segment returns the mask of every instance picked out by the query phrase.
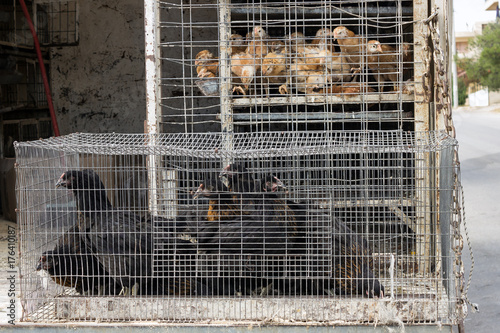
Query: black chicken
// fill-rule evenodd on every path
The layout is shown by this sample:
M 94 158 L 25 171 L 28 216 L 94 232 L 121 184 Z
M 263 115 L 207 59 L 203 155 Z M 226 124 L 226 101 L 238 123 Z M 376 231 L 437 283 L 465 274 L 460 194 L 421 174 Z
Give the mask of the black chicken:
M 242 212 L 241 207 L 235 205 L 235 201 L 234 194 L 229 192 L 227 187 L 219 180 L 217 175 L 211 174 L 207 174 L 195 193 L 192 198 L 197 199 L 201 197 L 208 199 L 208 210 L 206 216 L 206 220 L 212 222 L 216 221 L 229 220 L 233 219 L 237 216 L 241 216 Z
M 197 198 L 204 197 L 209 199 L 210 207 L 209 212 L 205 219 L 198 220 L 197 225 L 190 228 L 192 236 L 197 239 L 198 249 L 206 254 L 206 261 L 202 266 L 209 267 L 217 267 L 219 277 L 211 279 L 211 288 L 218 294 L 255 294 L 256 290 L 266 290 L 267 286 L 277 277 L 282 276 L 283 258 L 291 248 L 291 244 L 287 245 L 287 225 L 273 218 L 265 218 L 264 202 L 268 199 L 272 201 L 275 197 L 267 198 L 268 194 L 264 193 L 260 195 L 246 193 L 248 197 L 242 193 L 229 192 L 216 176 L 208 175 L 193 197 Z M 268 270 L 271 266 L 275 270 Z
M 373 265 L 372 252 L 366 239 L 355 233 L 343 223 L 335 218 L 333 228 L 333 246 L 334 250 L 333 267 L 333 274 L 335 281 L 335 290 L 340 294 L 350 295 L 351 294 L 359 294 L 370 297 L 383 297 L 385 290 L 383 286 L 373 273 Z
M 60 237 L 57 244 L 53 250 L 47 251 L 42 254 L 38 262 L 37 271 L 45 270 L 56 283 L 63 286 L 73 288 L 80 294 L 93 295 L 112 295 L 116 293 L 117 287 L 114 282 L 102 268 L 97 260 L 88 250 L 82 240 L 78 227 L 72 226 L 64 235 Z
M 82 237 L 86 246 L 98 261 L 106 273 L 110 275 L 121 288 L 120 294 L 177 294 L 196 293 L 197 283 L 191 283 L 191 279 L 178 274 L 174 276 L 174 270 L 164 267 L 165 271 L 173 273 L 165 276 L 153 275 L 152 265 L 153 243 L 151 218 L 143 219 L 130 211 L 115 209 L 108 200 L 104 186 L 97 174 L 93 170 L 88 169 L 80 171 L 73 170 L 63 173 L 55 187 L 63 186 L 72 191 L 76 199 L 79 216 L 78 227 L 83 233 Z M 161 249 L 168 249 L 167 253 L 172 255 L 165 258 L 164 262 L 170 264 L 178 266 L 184 264 L 176 262 L 196 253 L 190 242 L 178 239 L 173 235 L 166 234 L 158 237 L 163 243 L 157 246 Z M 177 246 L 182 249 L 178 257 L 173 251 L 177 251 Z
M 366 239 L 355 233 L 344 223 L 337 218 L 333 218 L 332 223 L 333 263 L 333 281 L 328 280 L 323 283 L 322 289 L 335 289 L 336 293 L 343 295 L 359 294 L 371 297 L 383 297 L 385 289 L 378 279 L 376 279 L 373 273 L 373 265 L 372 252 Z M 323 213 L 309 211 L 309 233 L 323 233 L 327 230 L 325 222 L 329 221 Z M 263 182 L 265 190 L 275 193 L 286 193 L 284 185 L 277 177 L 270 175 L 265 178 Z M 291 200 L 286 200 L 288 206 L 297 208 L 302 206 L 295 203 Z M 324 246 L 324 244 L 312 244 L 313 247 Z M 317 238 L 312 238 L 312 242 Z
M 228 164 L 221 173 L 220 177 L 229 190 L 234 193 L 233 198 L 233 204 L 241 208 L 245 215 L 259 216 L 268 222 L 273 221 L 281 223 L 286 227 L 287 241 L 291 241 L 296 245 L 305 241 L 305 237 L 307 214 L 307 209 L 303 206 L 296 203 L 281 199 L 277 194 L 272 191 L 265 192 L 268 176 L 261 181 L 256 181 L 248 170 L 240 164 Z M 256 188 L 255 185 L 260 183 L 262 188 Z M 275 177 L 271 176 L 276 182 L 280 181 Z

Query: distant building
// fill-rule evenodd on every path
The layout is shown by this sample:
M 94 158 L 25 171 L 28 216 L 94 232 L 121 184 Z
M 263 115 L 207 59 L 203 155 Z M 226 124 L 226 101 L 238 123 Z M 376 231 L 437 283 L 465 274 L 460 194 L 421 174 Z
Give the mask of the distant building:
M 456 32 L 455 35 L 456 53 L 459 58 L 463 58 L 465 57 L 470 58 L 478 56 L 478 51 L 470 46 L 471 41 L 477 36 L 482 34 L 483 29 L 490 23 L 493 23 L 493 20 L 488 22 L 476 22 L 473 31 L 461 32 Z M 466 105 L 475 106 L 487 106 L 491 104 L 495 104 L 500 103 L 500 92 L 490 92 L 487 87 L 482 86 L 474 82 L 468 83 L 468 98 L 466 101 Z M 464 78 L 467 83 L 466 71 L 460 68 L 457 68 L 457 78 Z M 495 11 L 498 5 L 498 1 L 487 1 L 488 8 L 494 6 Z

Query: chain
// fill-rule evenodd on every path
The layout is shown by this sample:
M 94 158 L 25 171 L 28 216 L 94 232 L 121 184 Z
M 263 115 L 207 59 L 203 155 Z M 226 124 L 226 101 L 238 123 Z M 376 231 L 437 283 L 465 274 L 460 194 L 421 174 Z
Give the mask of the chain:
M 462 281 L 460 285 L 460 292 L 466 303 L 470 305 L 473 312 L 479 311 L 479 306 L 475 303 L 471 303 L 467 296 L 469 288 L 471 283 L 474 264 L 475 263 L 472 249 L 467 227 L 465 215 L 465 210 L 464 195 L 463 188 L 460 183 L 461 176 L 460 169 L 458 153 L 458 149 L 455 149 L 455 158 L 457 166 L 455 176 L 455 182 L 456 186 L 455 191 L 456 195 L 460 197 L 460 201 L 462 209 L 458 211 L 462 214 L 458 214 L 458 228 L 460 228 L 461 221 L 464 228 L 468 249 L 469 248 L 471 263 L 471 268 L 468 277 L 467 284 L 464 291 L 463 276 L 463 264 L 461 265 Z M 463 247 L 463 239 L 462 241 L 462 249 Z
M 429 39 L 430 35 L 426 29 L 423 35 L 424 45 L 422 49 L 423 56 L 422 57 L 425 71 L 422 75 L 422 84 L 424 92 L 425 102 L 429 102 L 431 94 L 431 76 L 430 69 L 431 55 L 429 43 Z
M 440 34 L 439 29 L 435 21 L 436 15 L 434 18 L 428 21 L 428 24 L 433 45 L 433 57 L 436 68 L 436 75 L 435 79 L 436 93 L 435 99 L 436 111 L 439 113 L 443 112 L 446 132 L 452 137 L 455 138 L 455 129 L 452 118 L 451 99 L 447 71 L 445 67 L 445 61 L 444 57 L 445 55 L 440 46 Z
M 455 276 L 460 299 L 457 303 L 457 312 L 462 320 L 467 314 L 467 304 L 470 305 L 473 312 L 478 311 L 478 305 L 470 302 L 467 295 L 469 289 L 474 268 L 474 259 L 465 219 L 463 187 L 460 182 L 460 165 L 458 153 L 458 149 L 454 149 L 455 174 L 453 196 L 453 217 L 451 222 L 453 231 L 451 245 L 455 254 L 454 271 Z M 426 34 L 426 39 L 431 38 L 433 51 L 432 54 L 435 66 L 435 85 L 436 89 L 435 100 L 435 104 L 436 112 L 443 114 L 445 128 L 447 132 L 451 137 L 455 138 L 456 134 L 453 122 L 452 115 L 450 88 L 449 82 L 445 65 L 445 55 L 440 46 L 440 33 L 437 24 L 438 9 L 436 7 L 433 13 L 424 23 L 428 25 L 428 29 L 431 35 Z M 463 224 L 471 259 L 471 268 L 469 273 L 467 285 L 464 282 L 465 278 L 463 262 L 461 258 L 463 247 L 463 239 L 460 230 L 462 224 Z M 424 76 L 424 90 L 431 89 L 430 86 L 426 86 L 426 79 Z M 430 67 L 427 62 L 427 72 L 423 75 L 430 75 Z M 424 51 L 431 53 L 428 49 Z M 428 41 L 425 48 L 428 47 Z

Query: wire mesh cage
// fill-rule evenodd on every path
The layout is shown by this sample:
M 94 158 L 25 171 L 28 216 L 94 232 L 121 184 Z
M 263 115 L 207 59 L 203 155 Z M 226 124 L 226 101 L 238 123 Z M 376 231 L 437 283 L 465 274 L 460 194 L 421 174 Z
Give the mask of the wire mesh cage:
M 297 131 L 235 134 L 181 134 L 159 135 L 109 134 L 76 134 L 37 141 L 16 143 L 18 220 L 20 226 L 21 280 L 24 320 L 45 322 L 66 321 L 159 321 L 169 323 L 240 323 L 301 324 L 420 323 L 449 324 L 455 322 L 457 295 L 453 267 L 454 254 L 451 249 L 453 205 L 455 140 L 439 132 L 366 131 L 314 132 Z
M 424 13 L 414 1 L 333 1 L 329 0 L 307 1 L 270 1 L 266 0 L 250 1 L 159 1 L 155 3 L 158 13 L 154 16 L 157 38 L 155 44 L 160 72 L 154 73 L 156 81 L 161 90 L 161 132 L 199 132 L 203 127 L 216 131 L 221 128 L 237 132 L 247 132 L 289 130 L 312 130 L 413 129 L 414 119 L 415 86 L 421 87 L 421 81 L 414 80 L 414 64 L 422 64 L 421 53 L 413 53 L 415 19 Z

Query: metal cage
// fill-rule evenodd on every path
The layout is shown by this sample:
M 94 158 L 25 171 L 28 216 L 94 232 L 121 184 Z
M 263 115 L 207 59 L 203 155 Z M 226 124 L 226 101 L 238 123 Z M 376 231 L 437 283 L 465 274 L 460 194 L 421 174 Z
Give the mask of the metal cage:
M 248 323 L 322 325 L 384 324 L 405 323 L 447 325 L 456 323 L 458 295 L 454 271 L 451 220 L 457 212 L 451 200 L 456 187 L 455 140 L 440 132 L 367 131 L 297 132 L 240 133 L 229 136 L 220 133 L 155 135 L 139 134 L 79 134 L 15 144 L 17 163 L 17 190 L 23 320 L 39 322 L 101 321 L 158 321 L 168 323 L 212 323 L 237 324 Z M 73 182 L 81 173 L 93 181 Z
M 423 130 L 429 122 L 425 109 L 426 93 L 422 84 L 425 63 L 422 19 L 427 18 L 427 3 L 416 3 L 412 1 L 338 1 L 328 0 L 306 1 L 301 0 L 287 1 L 256 0 L 186 1 L 156 1 L 145 4 L 146 26 L 146 72 L 149 85 L 148 93 L 150 133 L 223 131 L 236 133 L 245 132 L 315 130 Z

